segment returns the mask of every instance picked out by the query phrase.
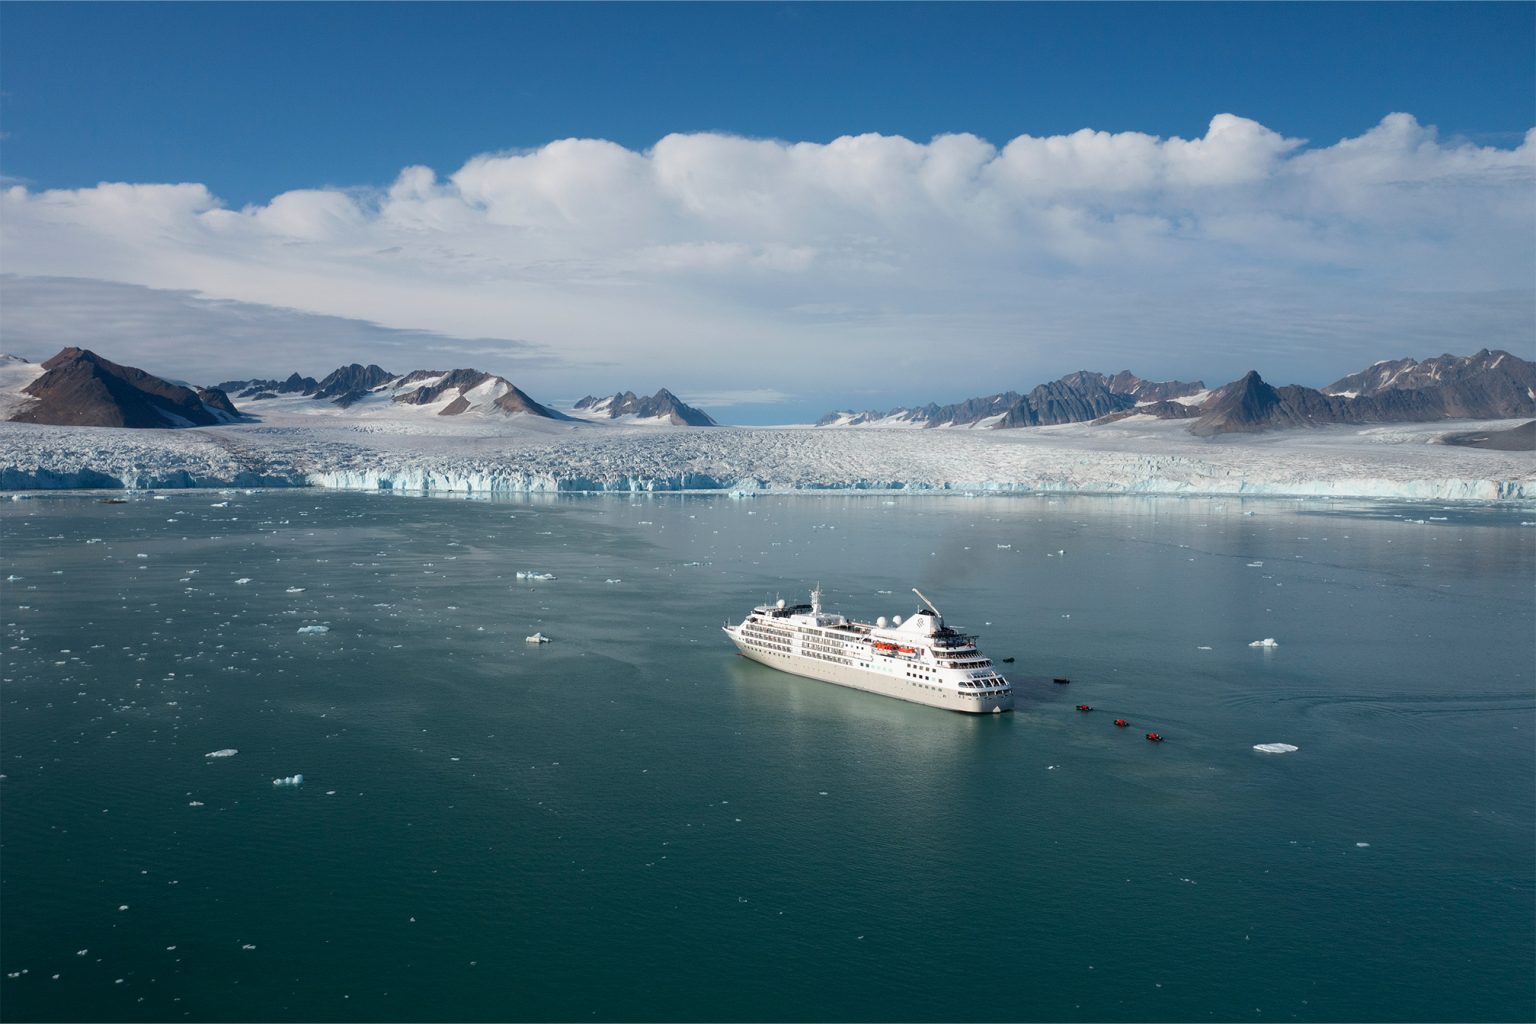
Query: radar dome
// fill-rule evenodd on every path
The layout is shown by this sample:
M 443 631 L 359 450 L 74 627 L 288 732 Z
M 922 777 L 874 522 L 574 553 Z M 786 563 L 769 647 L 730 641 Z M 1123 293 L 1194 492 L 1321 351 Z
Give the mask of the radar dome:
M 781 598 L 776 601 L 776 607 L 781 610 L 784 609 L 786 604 L 784 599 Z
M 885 628 L 887 625 L 887 619 L 883 616 L 879 616 L 876 621 L 877 628 Z
M 902 618 L 899 614 L 893 617 L 893 621 L 894 625 L 898 626 L 902 623 Z

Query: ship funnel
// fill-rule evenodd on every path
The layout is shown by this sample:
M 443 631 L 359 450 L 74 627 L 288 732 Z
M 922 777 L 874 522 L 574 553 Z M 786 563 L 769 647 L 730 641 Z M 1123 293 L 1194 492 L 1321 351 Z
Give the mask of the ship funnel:
M 922 601 L 926 608 L 934 612 L 942 622 L 943 617 L 941 612 L 937 609 L 933 602 L 924 595 L 915 587 L 911 589 Z
M 821 603 L 822 592 L 819 584 L 811 591 L 811 601 L 813 614 L 821 614 Z

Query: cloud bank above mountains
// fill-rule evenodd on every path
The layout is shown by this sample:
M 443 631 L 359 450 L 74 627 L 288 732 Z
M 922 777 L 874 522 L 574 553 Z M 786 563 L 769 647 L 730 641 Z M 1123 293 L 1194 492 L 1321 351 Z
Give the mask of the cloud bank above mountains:
M 1019 386 L 1082 367 L 1225 379 L 1255 365 L 1279 379 L 1330 379 L 1378 358 L 1493 346 L 1528 352 L 1536 299 L 1536 128 L 1513 150 L 1445 140 L 1407 114 L 1391 114 L 1364 134 L 1319 147 L 1224 113 L 1196 140 L 1091 131 L 1015 139 L 1000 148 L 972 135 L 941 135 L 924 144 L 896 136 L 854 135 L 823 144 L 708 134 L 668 135 L 643 152 L 598 139 L 564 139 L 527 152 L 478 155 L 444 178 L 428 167 L 405 167 L 390 186 L 298 190 L 234 211 L 205 184 L 106 183 L 82 190 L 6 189 L 0 201 L 9 345 L 20 335 L 46 355 L 50 330 L 79 345 L 80 310 L 102 310 L 96 344 L 118 361 L 159 360 L 167 335 L 204 337 L 186 374 L 320 372 L 346 360 L 440 367 L 460 363 L 514 375 L 547 393 L 666 384 L 680 393 L 763 387 L 763 393 L 913 401 L 976 393 L 979 380 Z M 122 302 L 140 315 L 111 316 L 113 292 L 98 282 L 157 290 Z

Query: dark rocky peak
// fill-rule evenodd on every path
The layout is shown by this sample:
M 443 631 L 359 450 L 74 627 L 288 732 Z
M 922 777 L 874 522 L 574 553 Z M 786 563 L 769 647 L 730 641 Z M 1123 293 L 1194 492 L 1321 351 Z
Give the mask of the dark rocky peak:
M 198 398 L 207 407 L 224 413 L 232 420 L 240 415 L 239 410 L 235 407 L 225 391 L 217 387 L 195 388 Z
M 1241 378 L 1218 389 L 1204 404 L 1201 417 L 1191 426 L 1191 432 L 1202 435 L 1232 432 L 1250 432 L 1263 429 L 1270 424 L 1275 411 L 1280 404 L 1280 394 L 1262 379 L 1257 371 L 1250 371 Z
M 395 379 L 395 375 L 374 364 L 365 367 L 360 364 L 354 363 L 334 370 L 319 382 L 313 396 L 316 400 L 331 399 L 338 405 L 345 407 L 353 403 L 371 391 Z
M 14 421 L 62 425 L 124 427 L 146 429 L 212 425 L 237 418 L 239 413 L 221 390 L 209 389 L 207 403 L 196 391 L 132 367 L 122 366 L 77 346 L 64 349 L 41 365 L 45 371 L 22 391 L 37 400 L 14 415 Z
M 492 403 L 494 408 L 506 414 L 525 413 L 554 420 L 569 421 L 571 417 L 538 403 L 511 383 L 507 381 L 507 391 Z

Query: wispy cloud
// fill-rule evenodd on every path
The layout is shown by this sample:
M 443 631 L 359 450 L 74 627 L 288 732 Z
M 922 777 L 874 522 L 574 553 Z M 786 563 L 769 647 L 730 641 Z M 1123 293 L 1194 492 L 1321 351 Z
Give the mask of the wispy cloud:
M 502 373 L 514 374 L 554 364 L 554 359 L 539 347 L 518 339 L 459 339 L 429 331 L 387 328 L 364 320 L 309 313 L 299 310 L 92 279 L 28 277 L 0 273 L 0 305 L 4 305 L 2 350 L 40 361 L 68 344 L 97 350 L 106 357 L 205 385 L 228 379 L 301 373 L 321 375 L 343 363 L 364 357 L 397 372 L 426 367 L 447 369 L 449 362 L 472 357 L 493 362 Z
M 1384 356 L 1527 342 L 1536 302 L 1536 129 L 1509 149 L 1445 140 L 1404 113 L 1329 146 L 1314 146 L 1224 113 L 1196 140 L 1089 131 L 1015 139 L 1000 147 L 963 133 L 921 142 L 868 134 L 816 145 L 704 133 L 666 136 L 645 152 L 594 139 L 564 139 L 531 151 L 477 156 L 444 179 L 427 167 L 406 167 L 391 185 L 370 190 L 299 190 L 235 211 L 200 184 L 112 184 L 72 191 L 5 190 L 0 222 L 10 293 L 31 295 L 32 312 L 6 310 L 6 341 L 91 335 L 112 353 L 114 332 L 147 337 L 160 316 L 183 343 L 199 337 L 210 361 L 287 366 L 321 316 L 356 326 L 330 335 L 337 362 L 384 350 L 403 363 L 431 363 L 433 353 L 516 360 L 548 388 L 583 392 L 582 373 L 605 363 L 698 395 L 749 386 L 800 395 L 874 386 L 911 400 L 962 396 L 1082 366 L 1218 376 L 1267 356 L 1266 373 L 1319 380 Z M 176 292 L 176 300 L 137 298 L 116 309 L 121 293 L 57 278 L 90 278 Z M 216 316 L 217 299 L 285 314 Z M 54 277 L 48 310 L 39 310 L 37 276 Z M 69 289 L 86 294 L 85 311 L 70 312 Z

